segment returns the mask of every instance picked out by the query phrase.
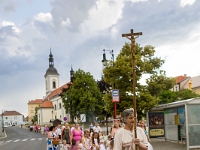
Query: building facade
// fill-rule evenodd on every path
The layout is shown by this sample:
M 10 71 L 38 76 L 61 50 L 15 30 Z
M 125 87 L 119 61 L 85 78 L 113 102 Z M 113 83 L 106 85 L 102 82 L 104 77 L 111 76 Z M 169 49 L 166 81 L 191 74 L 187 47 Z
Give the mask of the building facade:
M 4 111 L 0 116 L 1 124 L 3 123 L 4 125 L 8 126 L 17 125 L 15 126 L 19 125 L 24 124 L 24 116 L 20 113 L 16 111 Z
M 200 94 L 200 76 L 196 76 L 192 77 L 185 75 L 183 76 L 179 76 L 175 77 L 176 81 L 176 83 L 172 89 L 172 91 L 178 91 L 182 90 L 187 89 L 191 90 L 197 94 Z
M 43 99 L 38 99 L 34 100 L 29 100 L 28 105 L 28 122 L 31 123 L 33 118 L 34 118 L 36 110 L 36 108 L 39 108 L 43 101 Z

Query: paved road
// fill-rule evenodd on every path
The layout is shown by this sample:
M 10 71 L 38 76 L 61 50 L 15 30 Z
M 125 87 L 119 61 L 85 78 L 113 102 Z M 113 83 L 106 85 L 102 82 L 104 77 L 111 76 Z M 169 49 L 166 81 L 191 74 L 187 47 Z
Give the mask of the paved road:
M 17 127 L 9 127 L 5 129 L 7 136 L 6 138 L 0 139 L 0 149 L 3 150 L 45 150 L 46 148 L 46 142 L 47 140 L 45 135 L 40 134 L 32 132 L 31 132 L 23 128 Z
M 32 132 L 29 131 L 23 128 L 17 127 L 9 127 L 5 129 L 5 130 L 7 134 L 7 137 L 2 139 L 0 139 L 0 150 L 45 150 L 46 148 L 46 140 L 47 140 L 45 135 L 40 134 Z M 186 145 L 184 144 L 180 144 L 178 143 L 160 140 L 152 139 L 152 141 L 151 143 L 154 149 L 155 150 L 186 150 Z

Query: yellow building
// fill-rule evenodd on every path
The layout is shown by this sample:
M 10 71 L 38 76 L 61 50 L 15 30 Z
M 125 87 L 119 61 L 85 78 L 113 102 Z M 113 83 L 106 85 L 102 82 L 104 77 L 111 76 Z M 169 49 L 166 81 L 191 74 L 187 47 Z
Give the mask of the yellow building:
M 182 79 L 180 83 L 178 84 L 181 85 L 178 91 L 180 90 L 187 89 L 191 90 L 197 94 L 200 94 L 200 76 L 196 76 L 192 77 L 187 77 L 186 79 L 186 77 Z
M 35 108 L 40 106 L 42 104 L 43 100 L 44 99 L 38 99 L 34 100 L 29 100 L 28 105 L 28 122 L 31 123 L 33 118 L 35 115 Z

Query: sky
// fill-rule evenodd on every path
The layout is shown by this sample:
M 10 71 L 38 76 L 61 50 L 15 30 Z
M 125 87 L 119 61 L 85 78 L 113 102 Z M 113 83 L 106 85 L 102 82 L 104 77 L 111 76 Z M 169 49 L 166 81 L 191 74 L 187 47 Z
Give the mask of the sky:
M 0 0 L 0 111 L 9 110 L 14 110 L 19 112 L 26 117 L 28 113 L 28 109 L 27 104 L 29 100 L 42 99 L 45 94 L 45 80 L 44 76 L 49 64 L 48 60 L 50 51 L 50 47 L 54 58 L 54 65 L 60 75 L 60 86 L 70 81 L 70 70 L 72 66 L 75 71 L 80 69 L 91 73 L 96 80 L 101 78 L 102 72 L 102 62 L 103 49 L 109 50 L 113 50 L 115 58 L 120 52 L 125 42 L 131 42 L 126 38 L 122 37 L 122 33 L 129 33 L 131 28 L 136 32 L 141 32 L 144 34 L 135 40 L 142 46 L 149 45 L 154 46 L 156 51 L 155 56 L 164 59 L 165 63 L 161 69 L 165 70 L 168 77 L 173 77 L 186 74 L 191 77 L 200 75 L 200 70 L 198 66 L 200 63 L 199 55 L 200 41 L 200 0 L 83 0 L 4 0 Z M 111 56 L 108 51 L 105 56 L 110 60 Z

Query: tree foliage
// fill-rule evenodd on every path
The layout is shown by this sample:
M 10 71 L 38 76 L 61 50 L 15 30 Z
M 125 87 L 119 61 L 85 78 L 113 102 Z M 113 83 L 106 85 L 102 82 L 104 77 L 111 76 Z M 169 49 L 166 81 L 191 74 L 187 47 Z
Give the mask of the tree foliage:
M 136 57 L 135 55 L 136 61 L 136 78 L 137 82 L 136 86 L 137 100 L 137 112 L 140 117 L 143 113 L 159 103 L 159 99 L 158 95 L 164 90 L 168 90 L 172 87 L 174 83 L 174 79 L 166 77 L 165 72 L 159 69 L 163 65 L 164 61 L 160 58 L 154 56 L 155 50 L 153 46 L 148 45 L 144 47 L 140 47 L 140 45 L 136 44 L 135 51 Z M 114 86 L 115 84 L 115 88 L 120 90 L 120 98 L 121 102 L 117 104 L 117 109 L 118 113 L 122 111 L 127 108 L 133 107 L 133 88 L 132 75 L 133 71 L 132 66 L 132 61 L 130 45 L 129 43 L 125 43 L 125 44 L 117 57 L 115 62 L 109 61 L 103 71 L 104 75 L 104 80 L 108 83 Z M 112 113 L 113 105 L 111 101 L 111 97 L 110 93 L 103 96 L 106 102 L 106 110 L 110 113 Z M 146 85 L 143 85 L 139 82 L 143 74 L 147 74 L 151 77 L 146 81 Z
M 163 91 L 159 96 L 161 101 L 158 103 L 161 104 L 169 103 L 181 100 L 184 100 L 192 98 L 199 97 L 200 95 L 195 93 L 196 92 L 190 91 L 192 90 L 184 89 L 186 90 L 176 91 L 169 91 L 171 90 Z
M 38 108 L 41 106 L 37 106 L 36 108 L 35 106 L 35 113 L 33 117 L 32 121 L 33 125 L 35 122 L 38 122 Z
M 69 110 L 72 116 L 76 116 L 77 110 L 79 114 L 89 114 L 87 113 L 99 115 L 102 111 L 103 105 L 102 97 L 96 81 L 94 80 L 92 75 L 89 73 L 79 69 L 79 70 L 75 72 L 74 76 L 75 78 L 72 84 L 68 90 L 62 93 L 62 100 L 67 114 Z

